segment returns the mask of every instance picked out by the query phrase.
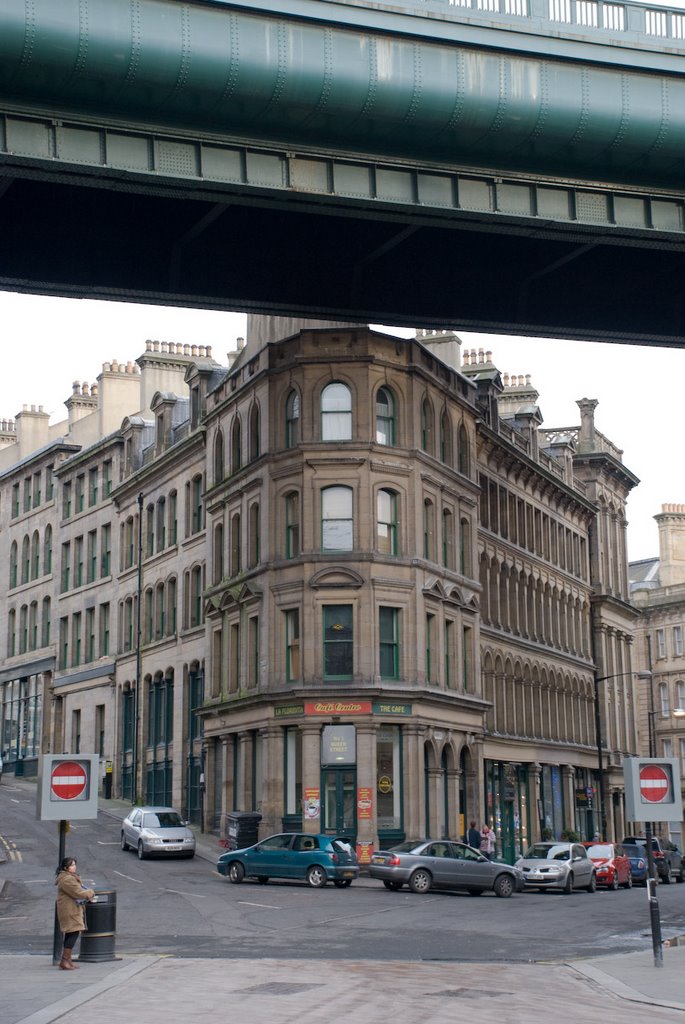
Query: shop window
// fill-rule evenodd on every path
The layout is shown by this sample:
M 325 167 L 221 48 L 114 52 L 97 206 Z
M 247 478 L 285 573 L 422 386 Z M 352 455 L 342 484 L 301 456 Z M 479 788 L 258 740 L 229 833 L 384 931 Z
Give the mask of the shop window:
M 286 815 L 302 816 L 302 739 L 300 730 L 294 727 L 284 729 L 284 765 L 285 811 Z
M 396 833 L 402 829 L 402 778 L 401 774 L 402 754 L 402 734 L 399 726 L 384 726 L 379 727 L 376 739 L 376 774 L 377 826 L 380 833 Z

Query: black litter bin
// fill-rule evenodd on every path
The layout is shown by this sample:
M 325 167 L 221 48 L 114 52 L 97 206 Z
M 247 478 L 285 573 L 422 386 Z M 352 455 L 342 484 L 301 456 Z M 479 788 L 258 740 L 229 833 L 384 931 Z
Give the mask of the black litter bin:
M 258 840 L 258 827 L 263 815 L 256 812 L 247 812 L 233 811 L 228 813 L 227 842 L 227 849 L 232 850 L 241 849 L 254 845 Z
M 89 962 L 99 962 L 112 961 L 117 959 L 114 952 L 116 924 L 116 890 L 96 890 L 93 899 L 85 905 L 86 931 L 82 933 L 78 961 Z

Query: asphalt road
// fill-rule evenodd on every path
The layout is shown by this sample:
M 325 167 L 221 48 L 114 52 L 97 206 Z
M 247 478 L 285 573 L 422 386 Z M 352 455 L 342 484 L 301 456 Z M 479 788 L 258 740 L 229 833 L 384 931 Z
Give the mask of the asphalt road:
M 118 822 L 102 813 L 97 821 L 74 822 L 66 842 L 66 852 L 78 858 L 80 875 L 100 887 L 117 891 L 117 951 L 128 954 L 163 953 L 186 957 L 214 957 L 322 959 L 529 962 L 577 958 L 642 949 L 650 939 L 646 890 L 570 894 L 526 893 L 500 900 L 490 893 L 477 897 L 446 893 L 418 896 L 407 891 L 389 892 L 379 883 L 364 878 L 348 889 L 311 890 L 304 885 L 283 882 L 231 884 L 217 875 L 205 860 L 138 860 L 133 853 L 120 851 Z M 34 801 L 7 779 L 0 787 L 0 849 L 7 859 L 0 867 L 0 880 L 6 880 L 0 905 L 0 953 L 49 953 L 52 948 L 54 873 L 58 852 L 57 824 L 36 820 Z M 658 887 L 664 937 L 685 934 L 685 884 Z

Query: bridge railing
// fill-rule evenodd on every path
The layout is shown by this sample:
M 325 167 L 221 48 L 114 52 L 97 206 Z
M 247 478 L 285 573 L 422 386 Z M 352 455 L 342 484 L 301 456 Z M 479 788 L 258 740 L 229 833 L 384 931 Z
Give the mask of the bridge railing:
M 506 17 L 541 20 L 560 25 L 574 25 L 584 29 L 630 34 L 652 40 L 657 39 L 685 40 L 685 12 L 681 10 L 631 3 L 604 2 L 604 0 L 422 0 L 406 0 L 403 5 L 424 10 L 430 9 L 444 13 L 445 6 L 476 12 L 495 14 Z

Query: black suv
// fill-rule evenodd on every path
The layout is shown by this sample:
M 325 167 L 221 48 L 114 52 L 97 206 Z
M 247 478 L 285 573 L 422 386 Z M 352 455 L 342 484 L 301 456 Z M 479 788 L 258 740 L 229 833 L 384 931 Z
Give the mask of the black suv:
M 659 878 L 663 883 L 667 884 L 674 880 L 680 883 L 685 882 L 685 859 L 678 847 L 668 840 L 663 840 L 657 837 L 652 837 L 652 845 L 655 867 Z M 646 841 L 644 837 L 625 837 L 622 843 L 646 847 Z

